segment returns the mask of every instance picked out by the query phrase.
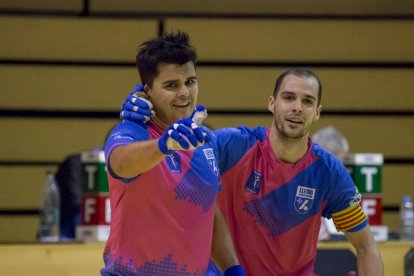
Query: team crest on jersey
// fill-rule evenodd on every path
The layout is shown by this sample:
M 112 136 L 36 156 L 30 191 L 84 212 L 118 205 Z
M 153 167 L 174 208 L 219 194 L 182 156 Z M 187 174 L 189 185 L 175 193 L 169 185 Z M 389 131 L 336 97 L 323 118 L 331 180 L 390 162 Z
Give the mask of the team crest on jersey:
M 166 162 L 168 166 L 171 173 L 181 173 L 181 161 L 180 156 L 176 153 L 172 153 L 166 156 Z
M 312 208 L 314 199 L 315 197 L 316 189 L 300 186 L 298 186 L 297 189 L 294 205 L 295 208 L 299 213 L 304 214 L 308 213 L 311 208 Z
M 245 189 L 250 192 L 254 193 L 256 195 L 258 194 L 261 188 L 262 184 L 262 177 L 261 173 L 257 172 L 258 171 L 253 170 L 247 181 L 245 185 Z
M 218 175 L 218 168 L 216 159 L 212 148 L 204 148 L 203 151 L 209 165 L 211 171 L 216 175 Z

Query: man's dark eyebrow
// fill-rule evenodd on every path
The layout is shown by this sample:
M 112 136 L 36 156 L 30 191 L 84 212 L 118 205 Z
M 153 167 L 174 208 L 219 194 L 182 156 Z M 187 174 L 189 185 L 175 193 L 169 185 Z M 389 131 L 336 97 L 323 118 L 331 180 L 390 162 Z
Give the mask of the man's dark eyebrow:
M 162 83 L 163 85 L 166 84 L 174 83 L 178 81 L 177 79 L 173 79 L 171 80 L 167 80 Z
M 162 83 L 162 84 L 166 84 L 178 82 L 180 80 L 176 79 L 170 79 L 172 80 L 167 80 Z M 195 76 L 191 76 L 187 78 L 187 82 L 189 80 L 193 80 L 198 78 Z
M 284 94 L 293 95 L 296 93 L 289 91 L 281 91 L 280 94 Z M 308 98 L 315 100 L 316 100 L 316 97 L 312 95 L 306 94 L 305 97 Z
M 309 98 L 315 100 L 316 100 L 316 97 L 312 95 L 307 95 L 304 97 Z

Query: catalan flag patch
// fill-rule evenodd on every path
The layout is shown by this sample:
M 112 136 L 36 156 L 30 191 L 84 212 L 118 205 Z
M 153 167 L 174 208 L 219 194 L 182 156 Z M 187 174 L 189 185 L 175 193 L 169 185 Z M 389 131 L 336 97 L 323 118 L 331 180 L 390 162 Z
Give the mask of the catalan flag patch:
M 332 217 L 337 230 L 343 232 L 344 232 L 357 226 L 363 223 L 367 218 L 359 204 L 357 204 L 339 212 L 332 214 Z

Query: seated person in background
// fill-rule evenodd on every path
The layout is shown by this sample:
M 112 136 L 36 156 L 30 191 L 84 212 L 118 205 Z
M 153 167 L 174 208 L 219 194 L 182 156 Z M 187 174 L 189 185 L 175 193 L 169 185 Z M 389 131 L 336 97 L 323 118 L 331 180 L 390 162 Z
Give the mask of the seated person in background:
M 56 179 L 60 194 L 60 240 L 70 240 L 75 239 L 75 227 L 81 223 L 81 215 L 80 211 L 82 190 L 81 183 L 82 185 L 81 176 L 82 165 L 81 163 L 80 154 L 75 154 L 67 157 L 59 167 L 56 175 Z
M 82 169 L 81 154 L 79 153 L 67 156 L 59 166 L 56 175 L 56 179 L 59 190 L 60 198 L 60 241 L 68 241 L 76 239 L 76 226 L 81 225 L 81 211 L 82 189 Z M 104 149 L 98 146 L 91 150 L 95 152 L 101 151 Z
M 344 157 L 345 155 L 349 153 L 349 144 L 346 138 L 337 130 L 331 126 L 327 126 L 327 127 L 320 129 L 312 136 L 312 140 L 320 145 L 329 151 L 333 154 L 340 159 Z

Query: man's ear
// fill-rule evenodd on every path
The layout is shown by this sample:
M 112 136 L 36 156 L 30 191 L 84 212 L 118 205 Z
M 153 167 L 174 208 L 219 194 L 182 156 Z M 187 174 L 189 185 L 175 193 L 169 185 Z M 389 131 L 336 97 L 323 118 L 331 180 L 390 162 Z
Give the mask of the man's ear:
M 269 110 L 272 114 L 274 111 L 275 98 L 272 96 L 270 96 L 268 100 L 268 112 Z
M 149 94 L 151 90 L 151 89 L 149 85 L 147 84 L 145 84 L 144 87 L 143 91 L 148 98 L 149 100 L 150 96 Z
M 148 93 L 150 89 L 149 85 L 147 84 L 145 84 L 144 87 L 143 91 L 146 93 Z
M 322 105 L 319 105 L 316 110 L 316 114 L 313 119 L 313 121 L 315 121 L 319 120 L 322 108 Z

